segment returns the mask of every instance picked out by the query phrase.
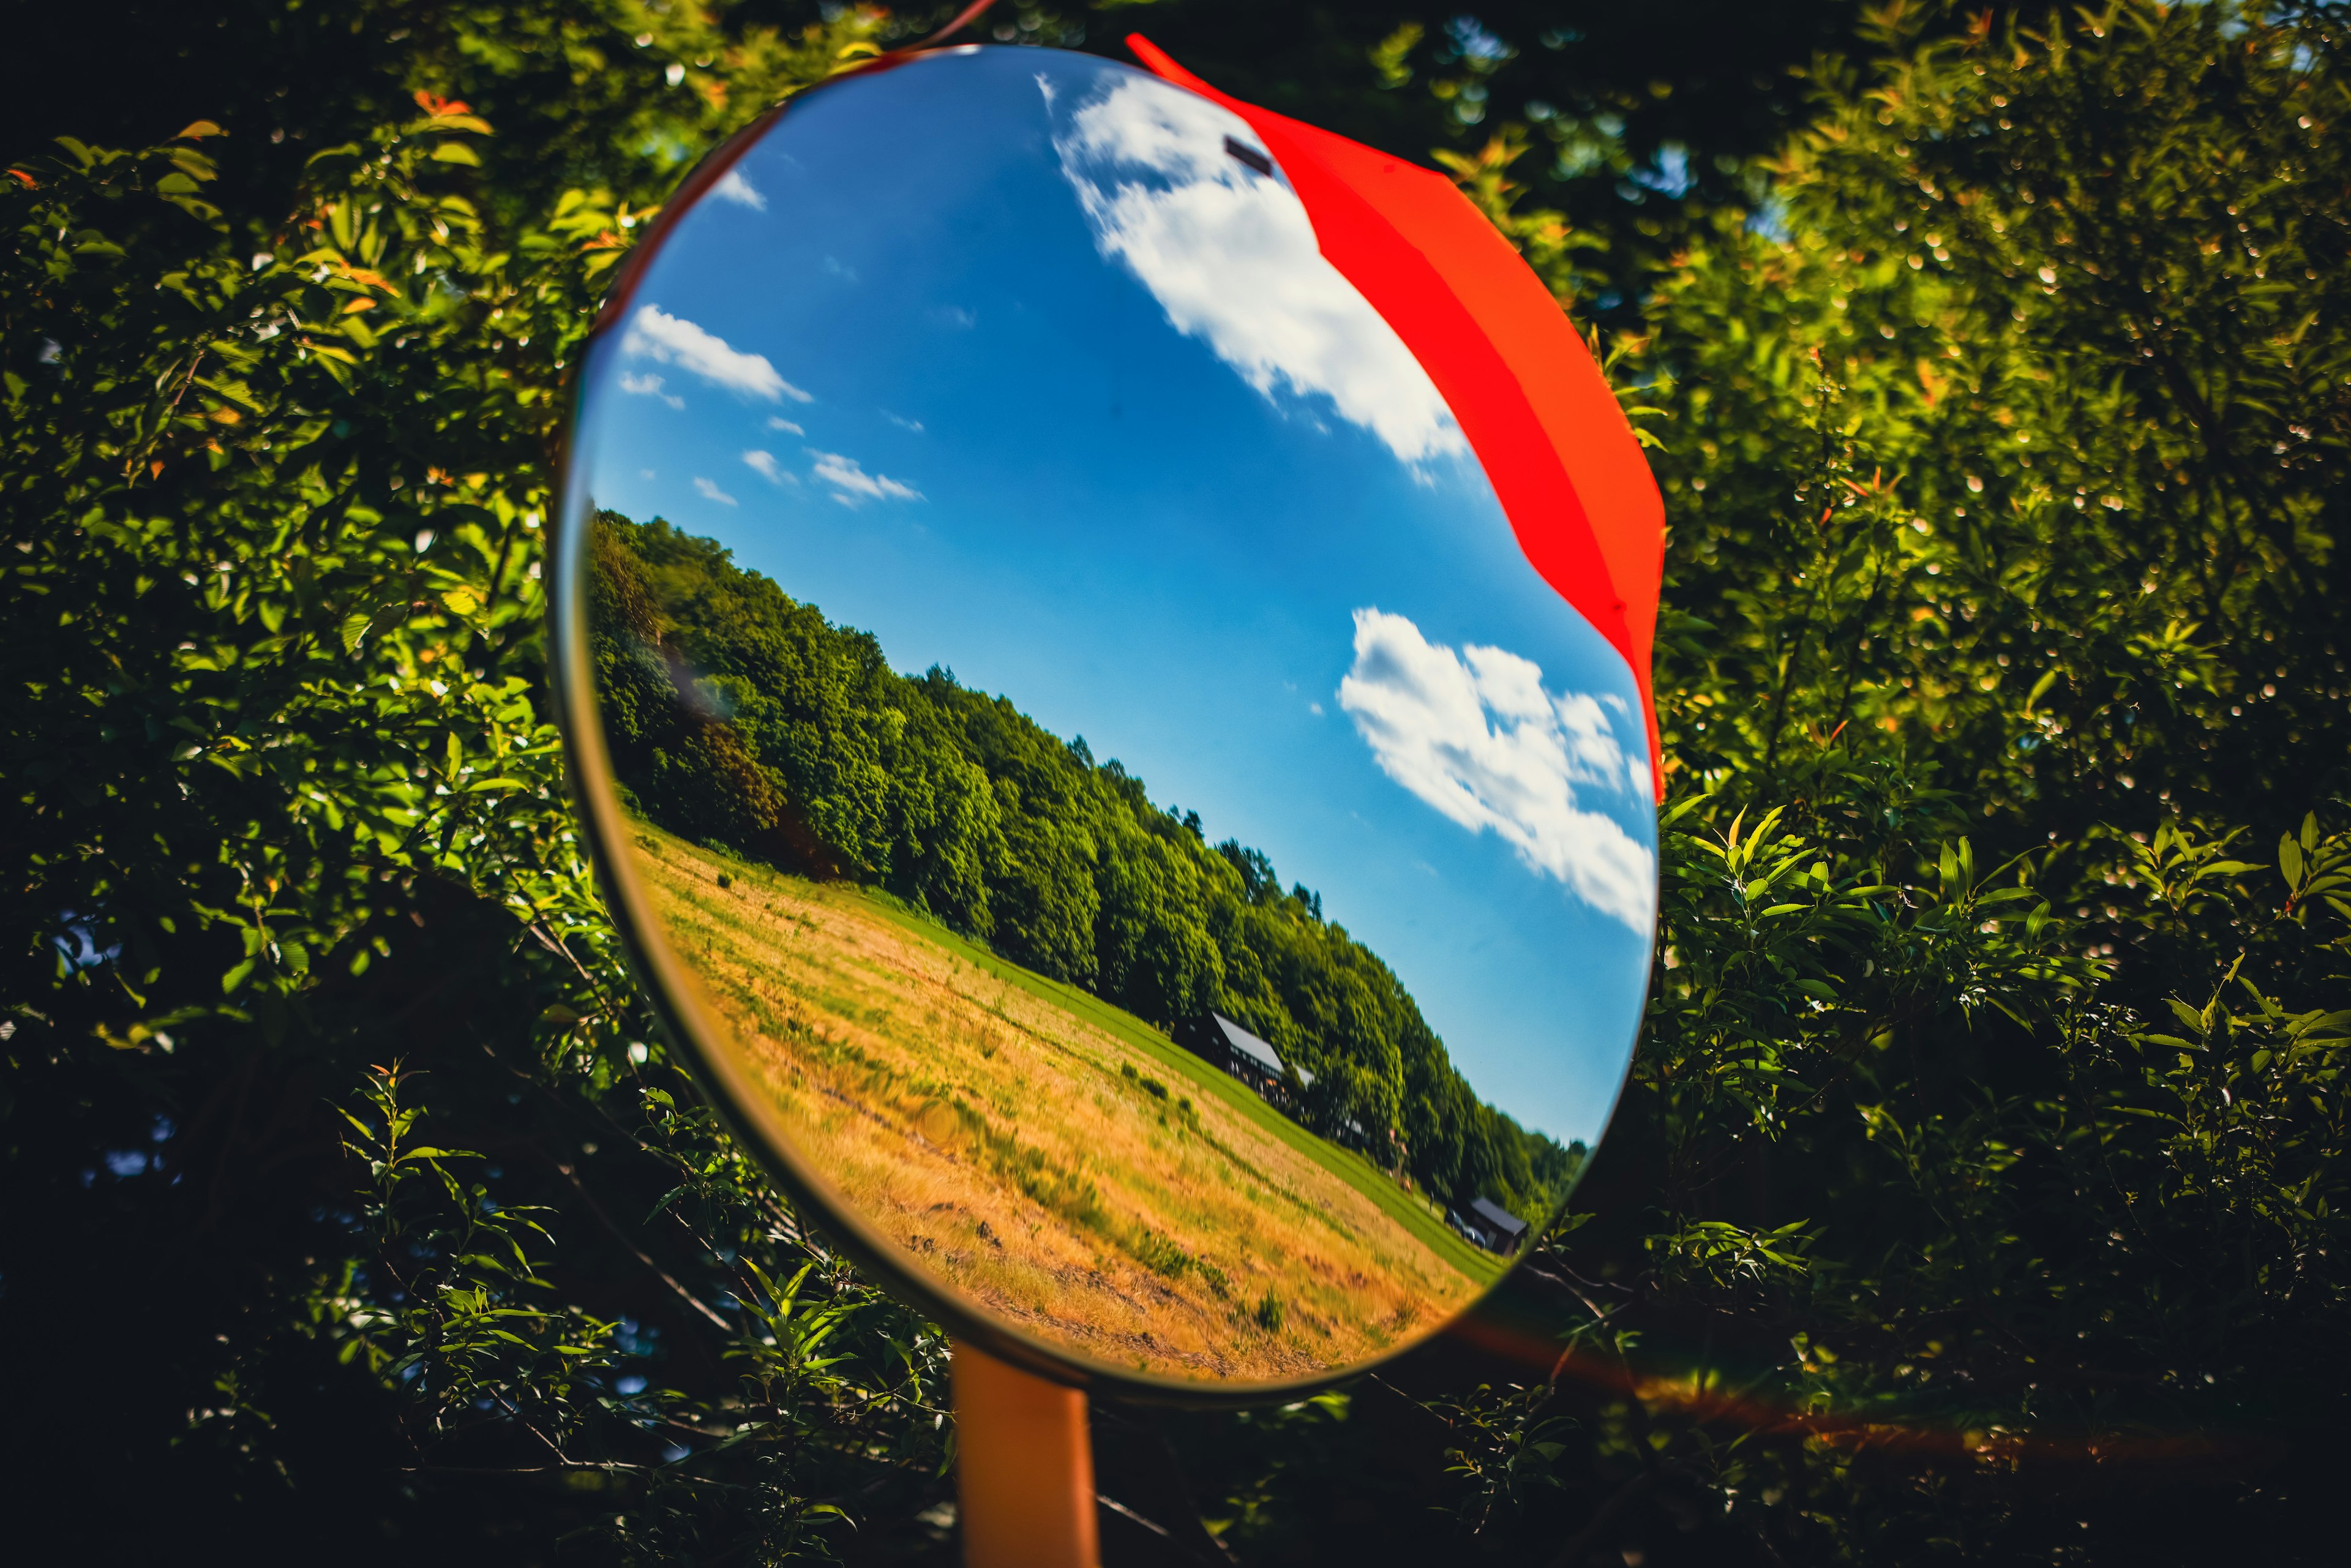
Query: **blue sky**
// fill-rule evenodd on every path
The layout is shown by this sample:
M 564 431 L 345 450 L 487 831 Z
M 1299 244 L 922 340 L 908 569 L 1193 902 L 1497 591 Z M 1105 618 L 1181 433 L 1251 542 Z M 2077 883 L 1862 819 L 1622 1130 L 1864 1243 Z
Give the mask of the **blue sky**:
M 1082 57 L 1004 48 L 938 56 L 803 98 L 676 228 L 589 365 L 577 458 L 596 504 L 704 533 L 837 622 L 872 631 L 898 669 L 940 664 L 1144 779 L 1157 802 L 1199 810 L 1209 836 L 1256 845 L 1396 970 L 1479 1095 L 1562 1140 L 1597 1138 L 1628 1060 L 1646 974 L 1656 841 L 1644 727 L 1623 662 L 1526 564 L 1476 461 L 1409 351 L 1318 254 L 1296 198 L 1223 148 L 1257 142 L 1237 117 L 1153 78 Z

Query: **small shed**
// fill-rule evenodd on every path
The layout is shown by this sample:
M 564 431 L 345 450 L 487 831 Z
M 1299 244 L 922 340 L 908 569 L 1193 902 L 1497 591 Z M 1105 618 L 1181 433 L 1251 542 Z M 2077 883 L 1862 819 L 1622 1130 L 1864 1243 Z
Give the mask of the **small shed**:
M 1505 1254 L 1514 1252 L 1526 1239 L 1530 1229 L 1527 1223 L 1483 1197 L 1472 1200 L 1466 1219 L 1489 1250 Z

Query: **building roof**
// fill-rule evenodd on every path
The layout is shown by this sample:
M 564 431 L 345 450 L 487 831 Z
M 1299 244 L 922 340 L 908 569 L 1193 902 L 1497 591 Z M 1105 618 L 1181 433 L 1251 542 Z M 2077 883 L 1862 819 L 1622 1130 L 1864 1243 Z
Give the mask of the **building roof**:
M 1285 1064 L 1273 1046 L 1223 1015 L 1211 1012 L 1210 1018 L 1214 1026 L 1232 1051 L 1253 1061 L 1273 1076 L 1282 1077 L 1286 1071 Z
M 1479 1197 L 1472 1200 L 1470 1207 L 1478 1218 L 1506 1237 L 1514 1239 L 1525 1232 L 1528 1228 L 1525 1222 L 1484 1197 Z

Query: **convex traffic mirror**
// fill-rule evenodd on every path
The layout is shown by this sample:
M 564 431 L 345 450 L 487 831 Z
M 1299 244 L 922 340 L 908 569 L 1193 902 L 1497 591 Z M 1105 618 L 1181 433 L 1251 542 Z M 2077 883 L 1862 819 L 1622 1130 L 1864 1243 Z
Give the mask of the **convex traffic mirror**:
M 1646 986 L 1656 885 L 1656 771 L 1646 680 L 1659 535 L 1656 493 L 1598 371 L 1538 281 L 1437 176 L 1161 75 L 1074 53 L 997 47 L 933 51 L 808 92 L 736 140 L 687 183 L 615 291 L 582 370 L 565 495 L 556 632 L 574 763 L 608 891 L 679 1044 L 737 1131 L 845 1245 L 970 1340 L 1062 1378 L 1185 1396 L 1277 1395 L 1363 1367 L 1426 1337 L 1479 1299 L 1561 1207 L 1604 1126 L 1626 1070 Z

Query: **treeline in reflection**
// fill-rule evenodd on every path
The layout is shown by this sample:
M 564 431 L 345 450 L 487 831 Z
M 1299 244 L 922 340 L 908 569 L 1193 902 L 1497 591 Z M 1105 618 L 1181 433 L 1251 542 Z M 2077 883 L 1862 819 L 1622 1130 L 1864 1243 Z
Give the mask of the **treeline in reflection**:
M 1115 758 L 1096 764 L 1081 737 L 1063 743 L 1000 698 L 968 690 L 937 666 L 914 678 L 893 673 L 872 634 L 836 625 L 763 576 L 737 568 L 716 542 L 601 511 L 593 541 L 592 659 L 614 767 L 636 810 L 674 831 L 819 877 L 851 879 L 899 895 L 1022 964 L 1173 1029 L 1218 1012 L 1262 1036 L 1301 1070 L 1295 1113 L 1311 1129 L 1348 1143 L 1457 1207 L 1484 1196 L 1534 1221 L 1563 1193 L 1583 1156 L 1479 1102 L 1389 967 L 1322 913 L 1320 897 L 1301 885 L 1283 890 L 1267 856 L 1232 841 L 1209 845 L 1197 815 L 1160 809 Z

